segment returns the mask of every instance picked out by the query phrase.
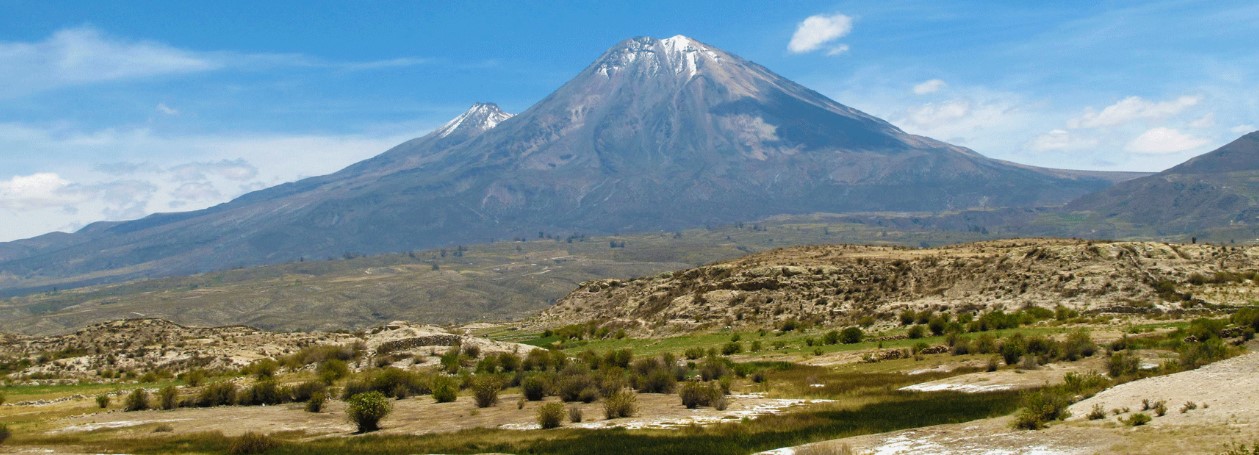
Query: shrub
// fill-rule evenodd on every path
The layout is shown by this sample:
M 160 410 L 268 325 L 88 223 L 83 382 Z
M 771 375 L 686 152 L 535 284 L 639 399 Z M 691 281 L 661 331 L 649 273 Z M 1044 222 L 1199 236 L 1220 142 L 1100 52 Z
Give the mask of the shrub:
M 571 406 L 567 408 L 570 422 L 574 423 L 578 423 L 582 422 L 583 418 L 583 414 L 582 409 L 576 406 Z
M 469 344 L 463 347 L 463 353 L 466 357 L 474 359 L 480 357 L 481 351 L 480 346 Z
M 134 411 L 139 411 L 149 409 L 149 394 L 144 388 L 137 388 L 126 397 L 124 404 L 124 409 L 129 412 Z
M 379 430 L 379 422 L 392 411 L 392 406 L 388 398 L 382 393 L 374 391 L 354 395 L 347 402 L 347 416 L 352 423 L 356 424 L 359 433 L 365 433 Z
M 1156 416 L 1161 417 L 1166 415 L 1167 409 L 1165 400 L 1160 400 L 1155 402 L 1151 409 L 1154 411 Z
M 6 397 L 4 393 L 2 392 L 0 392 L 0 405 L 2 405 L 5 403 Z
M 258 379 L 265 379 L 274 377 L 278 370 L 280 365 L 275 360 L 269 359 L 262 359 L 254 362 L 244 368 L 243 372 L 254 376 Z
M 316 391 L 306 401 L 305 411 L 313 413 L 320 413 L 326 401 L 327 397 L 326 393 L 323 391 Z
M 1096 351 L 1096 345 L 1092 340 L 1089 334 L 1084 331 L 1075 331 L 1068 335 L 1062 344 L 1062 356 L 1069 361 L 1075 361 L 1085 357 L 1091 357 Z
M 336 381 L 349 375 L 350 371 L 346 363 L 339 359 L 333 358 L 322 361 L 316 368 L 316 373 L 320 380 L 330 385 Z
M 457 398 L 459 386 L 455 383 L 456 379 L 451 377 L 438 375 L 432 379 L 431 388 L 433 398 L 439 403 L 454 402 Z
M 1096 420 L 1105 419 L 1106 415 L 1105 411 L 1101 404 L 1094 404 L 1091 410 L 1087 416 L 1088 420 Z
M 729 375 L 730 371 L 729 361 L 715 356 L 709 356 L 704 362 L 699 369 L 700 374 L 702 379 L 706 381 L 720 379 Z
M 1072 372 L 1067 373 L 1064 377 L 1064 382 L 1063 387 L 1066 392 L 1073 394 L 1080 395 L 1086 398 L 1092 396 L 1110 385 L 1110 381 L 1104 376 L 1098 373 L 1092 371 L 1083 374 Z
M 1191 410 L 1197 409 L 1197 404 L 1191 401 L 1187 401 L 1180 409 L 1180 413 L 1186 413 Z
M 496 405 L 498 401 L 498 395 L 501 385 L 497 378 L 490 376 L 477 376 L 472 381 L 473 394 L 477 407 L 483 408 Z
M 527 377 L 523 380 L 521 386 L 524 397 L 530 401 L 540 401 L 546 396 L 547 382 L 545 378 L 540 375 L 535 374 Z
M 1016 417 L 1015 428 L 1034 430 L 1043 428 L 1050 422 L 1063 419 L 1069 416 L 1067 408 L 1070 404 L 1069 398 L 1064 392 L 1052 389 L 1047 389 L 1038 391 L 1026 393 L 1021 398 L 1021 409 Z
M 169 385 L 159 390 L 158 397 L 159 407 L 164 410 L 171 410 L 176 408 L 178 404 L 177 397 L 178 399 L 178 393 L 176 387 L 173 385 Z
M 322 394 L 326 397 L 327 386 L 324 382 L 318 381 L 308 381 L 299 384 L 292 388 L 291 392 L 293 401 L 300 402 L 307 402 L 316 394 Z
M 1225 447 L 1225 451 L 1220 453 L 1219 455 L 1259 455 L 1259 442 L 1254 443 L 1252 446 L 1248 447 L 1245 444 L 1233 442 L 1226 446 Z
M 1140 359 L 1134 355 L 1123 351 L 1112 353 L 1107 360 L 1107 370 L 1109 375 L 1114 378 L 1133 375 L 1138 373 L 1140 365 Z
M 111 401 L 111 397 L 107 394 L 99 394 L 95 399 L 97 404 L 99 408 L 103 409 L 107 408 Z
M 636 397 L 635 393 L 631 390 L 627 389 L 621 389 L 606 398 L 604 402 L 604 410 L 606 419 L 611 419 L 627 417 L 631 417 L 637 412 Z
M 199 407 L 208 407 L 232 405 L 236 403 L 237 389 L 235 384 L 228 382 L 219 382 L 205 386 L 201 392 L 197 395 L 196 404 Z
M 720 384 L 714 381 L 708 382 L 692 381 L 688 381 L 682 388 L 679 393 L 683 405 L 689 409 L 694 409 L 700 406 L 712 406 L 720 401 L 724 401 L 724 394 Z
M 235 455 L 260 454 L 273 449 L 279 446 L 279 442 L 268 435 L 252 432 L 247 432 L 239 436 L 231 439 L 229 446 L 228 453 Z
M 551 402 L 543 405 L 538 409 L 537 420 L 542 429 L 550 429 L 559 427 L 562 422 L 565 410 L 564 404 L 557 402 Z
M 255 383 L 244 391 L 238 398 L 238 403 L 242 405 L 274 405 L 289 401 L 286 391 L 281 388 L 274 380 L 264 380 Z
M 563 402 L 568 402 L 579 401 L 590 402 L 597 398 L 595 397 L 590 397 L 592 390 L 597 397 L 597 389 L 593 379 L 589 372 L 584 370 L 579 367 L 570 367 L 570 369 L 566 370 L 559 379 L 557 384 L 558 394 Z
M 857 327 L 847 327 L 840 332 L 840 341 L 845 344 L 853 344 L 861 342 L 864 335 L 863 331 Z
M 924 336 L 925 331 L 922 325 L 914 325 L 909 328 L 907 334 L 908 338 L 913 339 L 918 339 Z
M 833 345 L 839 343 L 840 335 L 838 331 L 832 330 L 823 335 L 823 343 L 827 345 Z
M 721 350 L 723 355 L 731 355 L 741 353 L 743 349 L 741 343 L 737 342 L 731 342 L 724 344 Z
M 0 424 L 0 444 L 2 444 L 6 441 L 11 437 L 11 430 L 4 424 Z
M 1121 422 L 1128 426 L 1140 426 L 1149 423 L 1152 419 L 1149 415 L 1144 413 L 1139 412 L 1131 415 L 1128 419 L 1120 419 Z
M 750 350 L 753 352 L 760 352 L 763 348 L 762 342 L 759 340 L 753 340 L 751 343 Z
M 693 347 L 685 350 L 684 353 L 685 358 L 692 360 L 696 360 L 704 356 L 704 352 L 703 348 L 697 347 Z
M 945 330 L 946 326 L 946 321 L 942 317 L 938 316 L 934 316 L 928 320 L 927 325 L 930 331 L 934 336 L 938 336 L 943 334 Z

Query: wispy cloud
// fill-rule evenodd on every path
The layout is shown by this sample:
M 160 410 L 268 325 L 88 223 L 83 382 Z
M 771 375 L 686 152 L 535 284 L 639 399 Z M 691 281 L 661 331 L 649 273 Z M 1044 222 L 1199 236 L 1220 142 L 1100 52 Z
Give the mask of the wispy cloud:
M 817 15 L 811 16 L 799 23 L 788 45 L 788 50 L 793 53 L 806 53 L 820 49 L 849 34 L 852 30 L 852 18 L 843 14 L 834 14 L 832 15 Z M 845 52 L 849 49 L 847 45 L 841 44 L 828 49 L 828 55 L 837 55 Z
M 1068 121 L 1068 128 L 1090 128 L 1111 127 L 1125 124 L 1136 120 L 1165 118 L 1182 112 L 1188 108 L 1195 106 L 1201 101 L 1201 97 L 1195 96 L 1182 96 L 1172 100 L 1160 102 L 1152 102 L 1136 96 L 1131 96 L 1117 102 L 1097 112 L 1090 108 L 1079 116 Z
M 32 42 L 0 42 L 0 98 L 10 98 L 65 87 L 166 77 L 232 69 L 255 70 L 279 67 L 305 67 L 352 71 L 363 71 L 420 65 L 430 63 L 429 59 L 405 57 L 373 61 L 332 61 L 300 54 L 266 54 L 219 51 L 201 51 L 182 49 L 160 42 L 127 39 L 109 35 L 91 26 L 61 29 L 44 40 Z M 178 112 L 161 103 L 156 110 L 169 116 Z
M 921 95 L 929 94 L 937 92 L 946 87 L 947 83 L 940 79 L 931 79 L 915 85 L 912 90 L 914 94 Z
M 1163 127 L 1156 127 L 1148 130 L 1132 140 L 1125 147 L 1126 151 L 1142 154 L 1168 154 L 1181 152 L 1204 146 L 1209 141 L 1179 131 L 1175 129 Z

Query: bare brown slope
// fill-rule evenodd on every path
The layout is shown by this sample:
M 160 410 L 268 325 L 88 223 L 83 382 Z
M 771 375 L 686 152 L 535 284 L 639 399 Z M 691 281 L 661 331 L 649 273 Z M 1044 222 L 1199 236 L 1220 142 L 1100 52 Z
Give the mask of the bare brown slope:
M 947 306 L 955 309 L 1016 308 L 1032 305 L 1052 308 L 1061 304 L 1075 309 L 1121 311 L 1174 310 L 1206 303 L 1246 303 L 1256 294 L 1253 282 L 1189 285 L 1193 273 L 1212 278 L 1216 272 L 1259 269 L 1259 247 L 1238 248 L 1206 245 L 1180 245 L 1146 242 L 1096 242 L 1034 239 L 986 242 L 928 249 L 843 245 L 814 246 L 782 249 L 697 268 L 631 280 L 603 280 L 587 282 L 541 315 L 542 324 L 555 325 L 594 320 L 619 320 L 650 329 L 668 331 L 731 325 L 772 325 L 791 319 L 830 324 L 850 323 L 868 314 L 890 319 L 899 309 Z M 1160 281 L 1174 283 L 1176 294 L 1155 290 Z M 1189 301 L 1177 296 L 1191 294 Z

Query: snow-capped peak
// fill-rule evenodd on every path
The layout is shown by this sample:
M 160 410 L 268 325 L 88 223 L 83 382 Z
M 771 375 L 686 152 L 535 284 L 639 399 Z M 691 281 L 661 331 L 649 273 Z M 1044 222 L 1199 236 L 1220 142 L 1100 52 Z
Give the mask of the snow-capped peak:
M 676 75 L 684 75 L 688 79 L 698 74 L 705 65 L 722 63 L 722 56 L 703 44 L 684 35 L 677 35 L 669 38 L 661 39 L 642 37 L 629 40 L 608 54 L 600 63 L 597 71 L 606 77 L 634 64 L 643 65 L 649 74 L 657 74 L 662 70 L 667 70 Z
M 512 114 L 504 112 L 494 103 L 488 103 L 476 102 L 469 109 L 437 130 L 438 137 L 446 137 L 458 131 L 465 131 L 475 135 L 493 128 L 506 119 L 511 118 Z

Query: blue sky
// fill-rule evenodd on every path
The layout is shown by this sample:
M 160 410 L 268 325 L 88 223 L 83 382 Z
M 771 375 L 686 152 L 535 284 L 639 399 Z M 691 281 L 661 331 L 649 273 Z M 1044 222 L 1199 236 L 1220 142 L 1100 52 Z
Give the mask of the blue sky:
M 335 170 L 434 129 L 476 101 L 494 101 L 510 112 L 520 112 L 552 91 L 621 39 L 642 35 L 666 37 L 681 33 L 751 60 L 848 105 L 886 119 L 908 131 L 967 146 L 991 157 L 1048 167 L 1159 171 L 1259 128 L 1259 5 L 1252 2 L 684 2 L 328 2 L 290 1 L 146 2 L 0 1 L 0 241 L 57 230 L 72 231 L 92 221 L 136 218 L 151 213 L 196 209 L 223 202 L 246 191 Z

